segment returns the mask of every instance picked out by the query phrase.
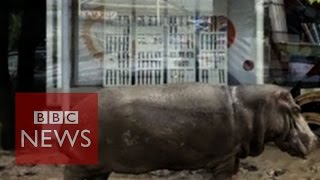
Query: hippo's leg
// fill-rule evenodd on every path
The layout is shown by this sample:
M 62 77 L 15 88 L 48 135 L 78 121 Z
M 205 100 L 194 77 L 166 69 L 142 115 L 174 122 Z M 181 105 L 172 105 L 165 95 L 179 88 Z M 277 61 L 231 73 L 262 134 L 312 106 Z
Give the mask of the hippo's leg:
M 109 172 L 104 169 L 97 166 L 85 166 L 81 165 L 73 166 L 69 165 L 65 167 L 64 178 L 64 180 L 107 180 L 111 172 Z
M 232 156 L 227 159 L 225 159 L 223 163 L 220 164 L 220 166 L 211 167 L 210 170 L 212 172 L 213 176 L 213 180 L 233 180 L 235 173 L 236 175 L 239 169 L 239 160 L 236 156 Z
M 233 180 L 237 180 L 238 179 L 238 175 L 240 174 L 238 174 L 240 167 L 240 159 L 238 158 L 236 158 L 235 161 L 234 171 L 231 179 Z
M 232 176 L 225 174 L 220 174 L 215 176 L 210 180 L 233 180 L 233 176 Z
M 237 156 L 235 159 L 234 171 L 234 175 L 235 175 L 239 172 L 240 166 L 240 160 Z

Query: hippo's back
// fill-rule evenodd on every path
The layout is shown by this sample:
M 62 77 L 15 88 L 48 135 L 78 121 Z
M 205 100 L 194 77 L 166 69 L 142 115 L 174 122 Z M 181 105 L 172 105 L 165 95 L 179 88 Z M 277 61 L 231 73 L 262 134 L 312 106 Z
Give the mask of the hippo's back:
M 234 123 L 230 96 L 228 88 L 222 86 L 198 85 L 187 85 L 177 85 L 155 86 L 152 87 L 142 86 L 122 88 L 114 88 L 104 89 L 99 92 L 99 119 L 100 127 L 105 127 L 100 132 L 100 140 L 105 141 L 100 146 L 100 151 L 107 152 L 107 165 L 112 171 L 131 173 L 137 173 L 151 170 L 164 168 L 169 169 L 192 169 L 203 168 L 206 166 L 213 166 L 223 158 L 230 156 L 234 146 L 233 137 Z M 220 157 L 217 159 L 210 159 L 210 157 Z

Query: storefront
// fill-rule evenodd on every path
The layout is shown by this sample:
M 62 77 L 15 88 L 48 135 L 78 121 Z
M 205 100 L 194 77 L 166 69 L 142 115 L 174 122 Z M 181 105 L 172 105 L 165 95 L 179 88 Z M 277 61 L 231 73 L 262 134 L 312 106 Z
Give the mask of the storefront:
M 263 26 L 263 14 L 264 6 L 263 1 L 241 0 L 235 1 L 213 0 L 82 0 L 74 1 L 48 0 L 47 27 L 47 80 L 48 87 L 99 86 L 157 85 L 162 84 L 200 82 L 214 84 L 260 84 L 264 82 L 264 49 Z

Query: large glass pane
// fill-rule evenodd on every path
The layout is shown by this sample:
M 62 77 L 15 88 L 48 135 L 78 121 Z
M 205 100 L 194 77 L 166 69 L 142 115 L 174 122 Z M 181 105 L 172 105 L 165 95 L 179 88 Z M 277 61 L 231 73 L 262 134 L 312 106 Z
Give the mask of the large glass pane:
M 82 85 L 99 85 L 108 86 L 131 85 L 152 85 L 172 83 L 200 82 L 216 84 L 227 84 L 227 18 L 215 14 L 215 5 L 225 7 L 225 3 L 215 3 L 211 0 L 201 0 L 197 1 L 183 0 L 159 1 L 141 0 L 122 0 L 118 1 L 108 0 L 97 0 L 93 1 L 79 1 L 79 44 L 77 84 Z

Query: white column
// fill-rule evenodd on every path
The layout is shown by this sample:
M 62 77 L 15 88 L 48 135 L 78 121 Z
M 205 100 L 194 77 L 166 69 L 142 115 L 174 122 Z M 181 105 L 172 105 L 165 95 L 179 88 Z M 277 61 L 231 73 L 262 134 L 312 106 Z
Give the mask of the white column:
M 264 0 L 255 0 L 256 18 L 256 45 L 257 43 L 256 50 L 256 79 L 257 77 L 256 82 L 258 84 L 264 84 Z

